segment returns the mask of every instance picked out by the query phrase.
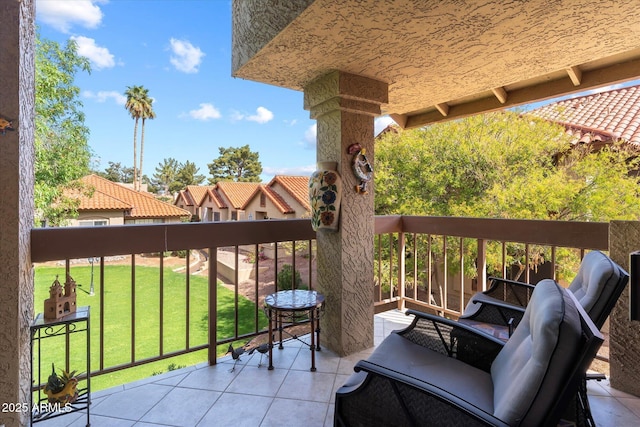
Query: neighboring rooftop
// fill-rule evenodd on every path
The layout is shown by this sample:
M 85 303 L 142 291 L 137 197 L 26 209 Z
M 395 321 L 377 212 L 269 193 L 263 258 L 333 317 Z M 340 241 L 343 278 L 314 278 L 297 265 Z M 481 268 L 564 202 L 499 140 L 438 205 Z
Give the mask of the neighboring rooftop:
M 230 182 L 222 181 L 217 183 L 217 192 L 224 194 L 231 203 L 234 209 L 242 209 L 242 208 L 261 184 L 252 182 Z
M 309 196 L 309 176 L 298 176 L 276 175 L 266 186 L 272 188 L 277 182 L 302 206 L 306 208 L 306 210 L 310 211 Z
M 561 124 L 575 137 L 575 142 L 601 142 L 606 143 L 621 139 L 635 146 L 640 147 L 640 85 L 554 102 L 533 110 L 528 113 Z
M 179 217 L 190 217 L 191 215 L 188 211 L 157 199 L 150 193 L 135 191 L 124 186 L 93 174 L 81 178 L 80 181 L 89 187 L 94 189 L 93 193 L 90 197 L 85 195 L 77 195 L 81 202 L 77 210 L 84 211 L 125 210 L 125 217 L 132 218 L 156 218 Z

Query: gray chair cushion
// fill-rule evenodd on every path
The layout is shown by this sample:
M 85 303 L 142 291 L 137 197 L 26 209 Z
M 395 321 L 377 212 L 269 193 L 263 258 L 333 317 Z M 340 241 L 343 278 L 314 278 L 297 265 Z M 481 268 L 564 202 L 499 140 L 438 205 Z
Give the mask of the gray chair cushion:
M 596 319 L 602 311 L 607 302 L 609 294 L 614 291 L 616 286 L 620 279 L 620 271 L 607 256 L 598 251 L 591 251 L 585 255 L 580 265 L 577 275 L 568 287 L 576 297 L 582 306 L 592 319 Z
M 376 349 L 367 361 L 393 370 L 409 376 L 441 389 L 443 394 L 448 393 L 461 399 L 489 414 L 493 414 L 493 384 L 490 374 L 451 357 L 433 351 L 416 344 L 396 333 L 391 333 Z M 354 377 L 351 381 L 358 381 Z
M 556 390 L 559 382 L 566 381 L 566 372 L 569 372 L 574 354 L 580 343 L 581 327 L 579 314 L 571 298 L 565 295 L 565 291 L 552 280 L 546 279 L 538 283 L 522 320 L 512 336 L 498 355 L 491 368 L 491 374 L 494 386 L 494 415 L 510 424 L 528 424 L 527 420 L 535 424 L 535 418 L 540 419 L 540 415 L 536 414 L 537 408 L 546 408 L 548 404 L 545 398 L 545 389 Z

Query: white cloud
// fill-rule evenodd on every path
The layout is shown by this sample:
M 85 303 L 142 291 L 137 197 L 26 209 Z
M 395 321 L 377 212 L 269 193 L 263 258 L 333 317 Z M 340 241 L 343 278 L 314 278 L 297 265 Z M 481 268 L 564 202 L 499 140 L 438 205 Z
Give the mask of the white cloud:
M 315 123 L 312 125 L 305 131 L 303 144 L 305 148 L 311 149 L 315 149 L 317 142 L 317 123 Z
M 245 117 L 246 116 L 236 110 L 231 110 L 230 116 L 230 120 L 233 122 L 239 121 L 244 119 Z
M 79 55 L 86 57 L 90 60 L 94 68 L 98 70 L 105 68 L 111 68 L 115 66 L 114 55 L 110 53 L 107 48 L 96 45 L 95 40 L 94 39 L 81 36 L 72 36 L 71 39 L 75 41 L 77 45 Z
M 374 135 L 377 135 L 376 136 L 389 125 L 395 123 L 391 117 L 384 115 L 386 116 L 381 116 L 376 118 L 374 121 Z
M 289 126 L 293 126 L 297 124 L 297 119 L 289 120 L 285 120 L 287 119 L 283 120 L 284 124 Z
M 279 167 L 281 168 L 267 166 L 263 168 L 263 175 L 285 175 L 306 176 L 310 176 L 317 168 L 315 164 L 310 165 L 294 167 Z
M 95 28 L 99 26 L 102 20 L 103 14 L 98 5 L 107 3 L 107 0 L 77 0 L 73 1 L 65 0 L 36 0 L 36 10 L 37 18 L 41 21 L 64 33 L 68 33 L 73 25 L 79 25 L 85 28 Z
M 170 49 L 173 55 L 171 55 L 170 60 L 171 64 L 174 65 L 177 70 L 187 73 L 197 73 L 199 65 L 201 64 L 202 58 L 205 55 L 200 48 L 193 46 L 189 41 L 170 38 Z
M 200 108 L 196 110 L 192 110 L 188 113 L 190 117 L 197 120 L 206 121 L 213 119 L 217 119 L 221 117 L 221 114 L 219 110 L 215 108 L 212 104 L 208 103 L 201 103 Z
M 246 117 L 246 120 L 256 122 L 262 124 L 266 123 L 272 120 L 274 116 L 272 112 L 265 107 L 259 106 L 256 110 L 256 114 Z
M 126 102 L 126 96 L 118 92 L 114 91 L 99 91 L 95 93 L 91 91 L 84 91 L 83 94 L 84 98 L 95 99 L 96 102 L 103 103 L 110 99 L 111 99 L 118 105 L 124 106 Z
M 256 114 L 251 115 L 247 115 L 240 112 L 236 110 L 231 110 L 230 116 L 230 120 L 233 122 L 244 120 L 258 122 L 256 123 L 262 124 L 266 123 L 270 121 L 274 118 L 274 114 L 269 110 L 265 107 L 259 106 L 256 110 Z

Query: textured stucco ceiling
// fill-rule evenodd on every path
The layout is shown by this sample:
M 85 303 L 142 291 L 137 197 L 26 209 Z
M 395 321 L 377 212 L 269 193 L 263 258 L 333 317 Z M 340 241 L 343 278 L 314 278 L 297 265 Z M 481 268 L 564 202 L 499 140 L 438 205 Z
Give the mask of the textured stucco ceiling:
M 519 104 L 631 79 L 640 75 L 640 0 L 564 0 L 311 0 L 234 0 L 232 72 L 234 76 L 280 86 L 301 90 L 312 80 L 332 70 L 339 70 L 380 80 L 389 84 L 389 103 L 382 108 L 404 126 L 413 126 Z

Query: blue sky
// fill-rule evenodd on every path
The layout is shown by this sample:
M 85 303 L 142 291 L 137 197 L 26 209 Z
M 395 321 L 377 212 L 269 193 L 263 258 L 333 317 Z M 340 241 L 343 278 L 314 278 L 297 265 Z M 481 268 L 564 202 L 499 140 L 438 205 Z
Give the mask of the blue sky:
M 157 119 L 147 121 L 145 135 L 144 173 L 151 177 L 159 163 L 168 158 L 194 162 L 200 169 L 200 173 L 210 177 L 207 164 L 219 156 L 219 147 L 239 147 L 247 144 L 259 154 L 263 167 L 263 180 L 268 181 L 274 174 L 309 175 L 315 168 L 315 123 L 303 107 L 303 94 L 299 92 L 231 77 L 231 2 L 227 0 L 110 0 L 36 0 L 36 16 L 41 36 L 63 44 L 72 36 L 78 44 L 79 53 L 90 58 L 92 74 L 79 73 L 75 82 L 80 88 L 90 134 L 89 144 L 94 153 L 98 170 L 104 170 L 110 160 L 126 166 L 133 166 L 133 121 L 124 107 L 126 86 L 143 85 L 153 99 Z
M 262 181 L 269 181 L 275 174 L 308 175 L 316 168 L 316 128 L 307 111 L 303 109 L 303 93 L 231 77 L 231 0 L 36 0 L 36 16 L 41 36 L 64 44 L 71 37 L 77 42 L 80 54 L 89 58 L 92 66 L 92 74 L 81 73 L 76 76 L 76 83 L 80 88 L 90 134 L 89 144 L 94 153 L 94 167 L 101 171 L 112 161 L 127 166 L 133 166 L 133 121 L 124 107 L 126 86 L 142 85 L 149 90 L 157 118 L 146 122 L 145 132 L 144 173 L 150 177 L 163 159 L 174 158 L 180 162 L 192 161 L 200 168 L 199 173 L 209 177 L 208 164 L 219 156 L 219 147 L 239 147 L 247 144 L 258 153 L 263 167 Z M 387 116 L 376 119 L 376 132 L 392 122 Z

